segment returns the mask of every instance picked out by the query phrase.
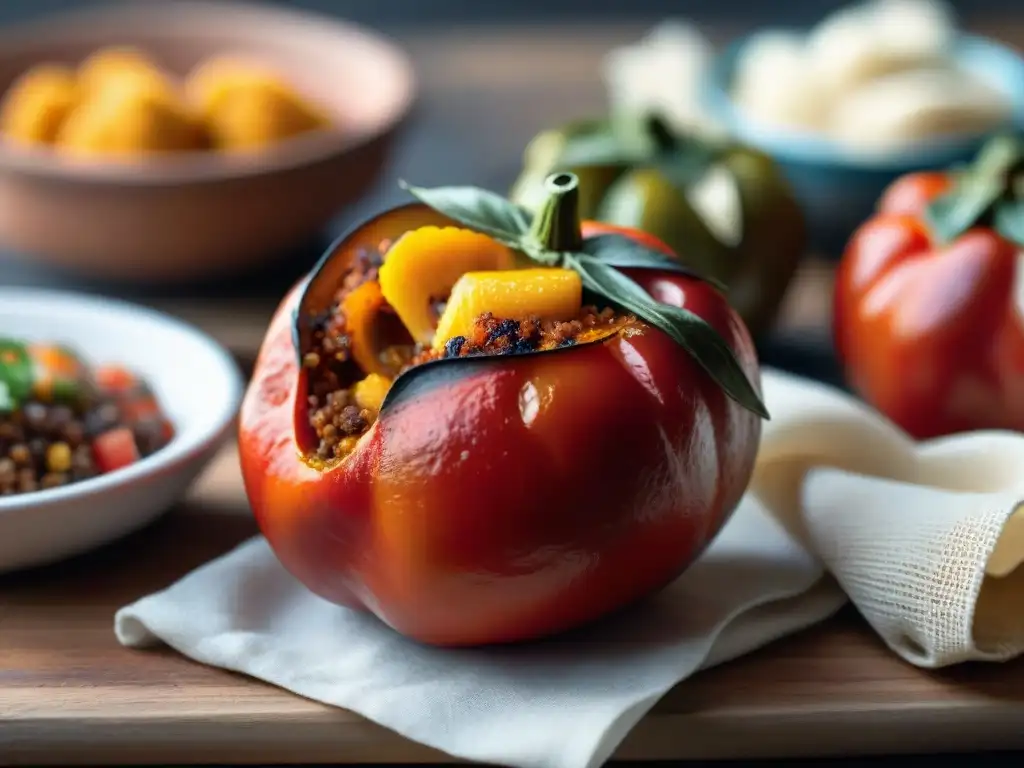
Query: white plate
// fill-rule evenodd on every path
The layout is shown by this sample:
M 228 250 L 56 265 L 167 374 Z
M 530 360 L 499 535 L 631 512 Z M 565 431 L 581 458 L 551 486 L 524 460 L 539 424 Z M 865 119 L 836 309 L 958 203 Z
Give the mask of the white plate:
M 65 343 L 91 364 L 121 363 L 145 379 L 177 431 L 167 447 L 127 468 L 65 487 L 0 498 L 0 572 L 48 563 L 101 545 L 146 525 L 175 504 L 231 432 L 244 383 L 233 359 L 217 343 L 189 325 L 164 314 L 122 302 L 67 293 L 18 289 L 0 289 L 0 336 Z

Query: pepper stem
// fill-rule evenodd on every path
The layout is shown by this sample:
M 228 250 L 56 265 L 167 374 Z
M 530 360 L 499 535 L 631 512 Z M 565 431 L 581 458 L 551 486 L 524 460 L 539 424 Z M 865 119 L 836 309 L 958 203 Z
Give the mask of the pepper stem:
M 570 172 L 560 172 L 549 175 L 544 182 L 547 197 L 532 221 L 529 237 L 531 241 L 547 251 L 559 252 L 578 251 L 582 248 L 582 235 L 579 214 L 579 181 L 577 176 Z
M 678 145 L 677 139 L 667 122 L 659 113 L 650 113 L 645 118 L 645 125 L 646 131 L 653 143 L 657 153 L 668 153 L 676 149 Z

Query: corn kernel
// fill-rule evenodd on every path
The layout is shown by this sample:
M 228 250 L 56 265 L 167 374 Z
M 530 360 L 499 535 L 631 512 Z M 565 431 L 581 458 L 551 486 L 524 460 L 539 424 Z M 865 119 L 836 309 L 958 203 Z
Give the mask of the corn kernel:
M 69 471 L 71 467 L 72 454 L 69 445 L 63 442 L 57 442 L 48 447 L 46 453 L 46 464 L 49 471 L 55 473 L 61 473 Z

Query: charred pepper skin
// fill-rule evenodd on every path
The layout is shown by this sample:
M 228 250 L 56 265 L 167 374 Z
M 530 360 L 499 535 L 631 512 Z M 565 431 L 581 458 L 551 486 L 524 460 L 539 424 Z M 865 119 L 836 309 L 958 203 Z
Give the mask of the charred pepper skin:
M 351 455 L 337 465 L 319 472 L 299 456 L 306 423 L 305 373 L 298 368 L 291 321 L 301 285 L 285 299 L 269 327 L 240 416 L 240 458 L 246 490 L 260 527 L 283 565 L 312 591 L 332 602 L 371 612 L 400 633 L 426 644 L 459 647 L 539 638 L 595 620 L 673 581 L 703 550 L 736 508 L 752 474 L 761 428 L 759 417 L 734 402 L 669 336 L 650 328 L 547 354 L 486 358 L 468 367 L 438 365 L 418 377 L 376 421 Z M 709 284 L 673 273 L 639 269 L 628 273 L 658 300 L 686 307 L 706 319 L 732 347 L 750 380 L 760 387 L 756 356 L 748 331 L 718 291 Z M 590 224 L 585 234 L 622 230 Z M 650 235 L 633 234 L 650 245 Z
M 975 226 L 946 245 L 938 243 L 925 217 L 926 207 L 953 186 L 952 175 L 942 172 L 923 172 L 906 175 L 893 183 L 880 200 L 877 214 L 858 229 L 847 246 L 836 276 L 833 325 L 836 348 L 852 388 L 914 438 L 923 439 L 976 429 L 1001 428 L 1024 430 L 1024 332 L 1019 301 L 1014 296 L 1019 249 L 988 226 Z

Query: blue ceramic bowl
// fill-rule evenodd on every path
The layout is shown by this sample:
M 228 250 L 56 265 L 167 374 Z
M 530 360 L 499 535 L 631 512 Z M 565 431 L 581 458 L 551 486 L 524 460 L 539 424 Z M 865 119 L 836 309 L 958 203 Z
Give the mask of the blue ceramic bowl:
M 736 107 L 730 95 L 734 69 L 741 51 L 751 38 L 746 37 L 732 43 L 715 59 L 703 91 L 704 104 L 709 113 L 725 127 L 733 137 L 772 155 L 790 182 L 807 216 L 810 232 L 811 247 L 818 253 L 838 257 L 853 230 L 871 214 L 884 188 L 898 176 L 916 170 L 942 168 L 971 160 L 982 144 L 994 131 L 981 135 L 966 135 L 925 142 L 898 154 L 879 158 L 858 157 L 831 141 L 814 134 L 768 127 L 750 120 Z M 1014 50 L 989 39 L 964 35 L 956 43 L 953 55 L 961 66 L 1007 96 L 1012 106 L 1012 125 L 1001 128 L 1024 128 L 1024 59 Z

